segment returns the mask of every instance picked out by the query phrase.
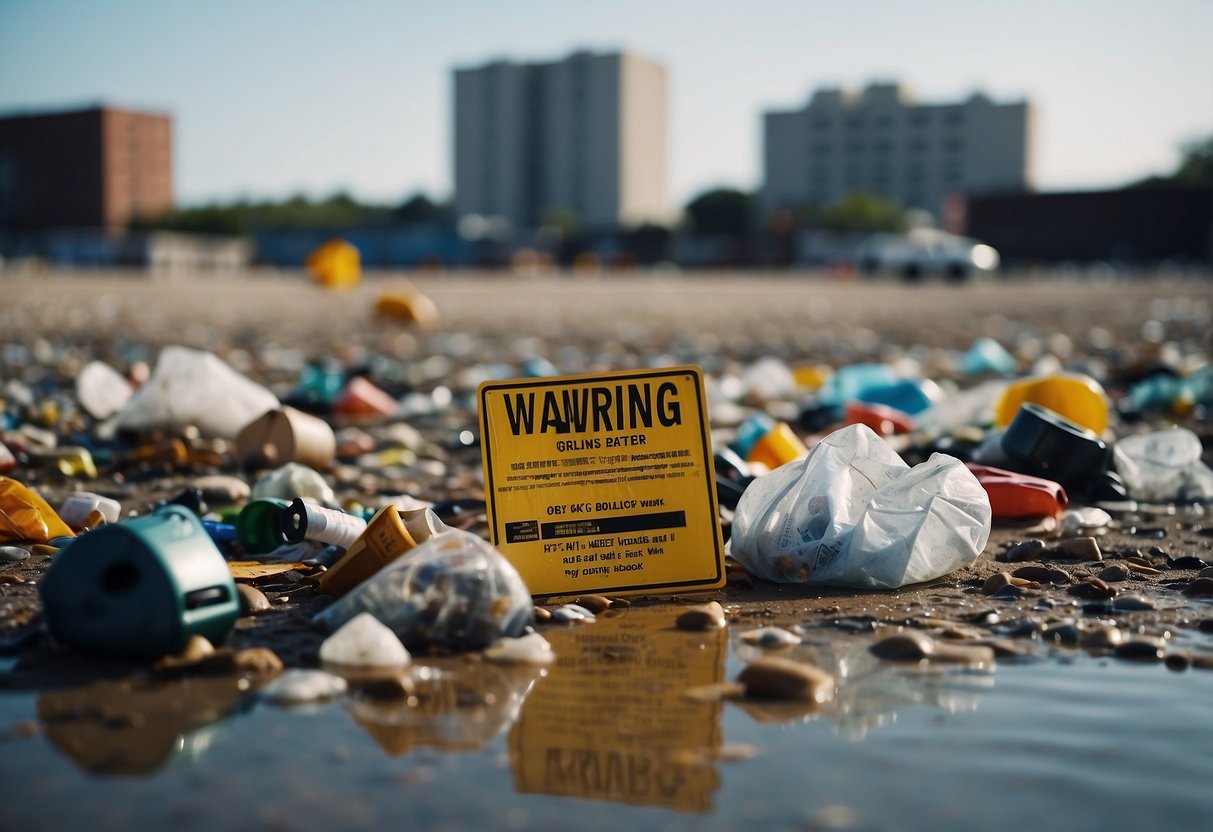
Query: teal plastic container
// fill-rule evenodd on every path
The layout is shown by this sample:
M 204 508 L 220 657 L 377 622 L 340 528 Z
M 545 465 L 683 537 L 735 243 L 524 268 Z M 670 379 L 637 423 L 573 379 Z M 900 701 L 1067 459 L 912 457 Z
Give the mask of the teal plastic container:
M 229 635 L 239 615 L 239 601 L 229 567 L 198 518 L 185 507 L 168 505 L 147 516 L 100 527 L 81 535 L 58 552 L 39 587 L 50 634 L 82 653 L 122 659 L 154 659 L 180 651 L 194 634 L 219 644 Z

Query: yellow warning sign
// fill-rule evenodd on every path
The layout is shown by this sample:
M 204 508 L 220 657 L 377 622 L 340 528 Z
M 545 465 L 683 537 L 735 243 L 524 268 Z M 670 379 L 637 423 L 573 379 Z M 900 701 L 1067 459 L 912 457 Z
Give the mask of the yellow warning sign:
M 664 369 L 483 383 L 478 390 L 487 503 L 493 543 L 509 558 L 534 595 L 601 593 L 623 594 L 666 590 L 687 591 L 724 585 L 723 545 L 720 531 L 702 373 L 696 366 Z

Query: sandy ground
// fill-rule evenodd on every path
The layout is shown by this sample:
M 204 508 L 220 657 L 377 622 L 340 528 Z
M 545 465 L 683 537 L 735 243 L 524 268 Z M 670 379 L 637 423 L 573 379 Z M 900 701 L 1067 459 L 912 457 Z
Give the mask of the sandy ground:
M 544 355 L 566 371 L 639 366 L 659 355 L 702 364 L 709 370 L 737 370 L 756 358 L 771 354 L 792 363 L 899 360 L 911 355 L 928 369 L 982 335 L 991 335 L 1029 360 L 1051 351 L 1063 360 L 1098 366 L 1146 366 L 1172 354 L 1187 356 L 1212 353 L 1213 281 L 1152 274 L 1130 279 L 1074 279 L 1056 275 L 1000 277 L 960 286 L 935 281 L 916 286 L 819 274 L 638 274 L 530 277 L 501 274 L 377 274 L 349 292 L 326 292 L 298 274 L 254 273 L 240 278 L 154 278 L 138 274 L 73 273 L 28 277 L 0 276 L 0 341 L 7 343 L 5 376 L 21 374 L 19 345 L 33 348 L 34 355 L 68 347 L 59 365 L 63 374 L 92 354 L 116 362 L 133 347 L 178 343 L 212 350 L 255 375 L 267 350 L 291 349 L 308 358 L 335 357 L 349 365 L 380 353 L 408 363 L 446 356 L 450 367 Z M 878 593 L 755 583 L 741 576 L 726 590 L 683 600 L 719 599 L 735 617 L 788 622 L 871 615 L 885 621 L 910 620 L 942 605 L 974 613 L 990 605 L 1024 615 L 1045 596 L 1080 605 L 1067 587 L 1099 572 L 1106 563 L 1061 562 L 1067 582 L 1030 591 L 1021 599 L 987 600 L 979 587 L 990 574 L 1011 568 L 994 560 L 1007 546 L 1041 532 L 1000 525 L 978 563 L 928 586 Z M 1139 593 L 1158 599 L 1148 621 L 1151 628 L 1196 627 L 1213 613 L 1179 594 L 1198 570 L 1170 566 L 1171 560 L 1190 555 L 1213 562 L 1212 521 L 1183 513 L 1125 516 L 1099 543 L 1109 560 L 1140 555 L 1159 568 L 1159 574 L 1137 573 L 1115 588 L 1120 595 Z M 271 644 L 291 663 L 312 663 L 319 636 L 305 624 L 308 599 L 295 595 L 282 603 L 288 615 L 256 620 L 237 630 L 235 644 Z M 441 321 L 425 331 L 372 315 L 377 297 L 418 289 L 435 302 Z M 1 587 L 7 633 L 28 621 L 37 594 L 28 585 Z M 48 560 L 34 558 L 5 571 L 36 578 Z M 1197 414 L 1185 417 L 1209 444 L 1209 425 Z M 478 454 L 463 454 L 453 465 L 479 466 Z M 62 673 L 67 664 L 47 658 L 40 668 Z M 24 678 L 28 684 L 45 683 L 54 672 Z M 459 494 L 429 493 L 431 501 Z

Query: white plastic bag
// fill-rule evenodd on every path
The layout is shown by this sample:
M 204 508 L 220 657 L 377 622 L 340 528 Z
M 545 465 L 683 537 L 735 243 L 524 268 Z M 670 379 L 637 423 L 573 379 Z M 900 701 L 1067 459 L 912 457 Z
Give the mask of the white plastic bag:
M 890 588 L 932 580 L 977 560 L 989 537 L 992 512 L 986 491 L 960 460 L 939 453 L 912 469 L 869 428 L 853 424 L 829 435 L 804 458 L 782 466 L 753 482 L 745 491 L 735 512 L 729 553 L 756 577 L 779 582 L 806 582 L 872 588 Z
M 1178 499 L 1203 500 L 1213 499 L 1213 472 L 1202 461 L 1203 448 L 1199 437 L 1189 429 L 1174 427 L 1169 429 L 1125 437 L 1114 444 L 1113 453 L 1116 469 L 1120 474 L 1131 497 L 1138 500 L 1165 502 Z
M 237 372 L 212 353 L 176 346 L 167 346 L 160 352 L 153 375 L 127 401 L 115 418 L 114 427 L 119 430 L 135 430 L 164 427 L 171 429 L 193 424 L 206 434 L 234 441 L 245 426 L 266 412 L 279 407 L 279 402 L 272 392 Z

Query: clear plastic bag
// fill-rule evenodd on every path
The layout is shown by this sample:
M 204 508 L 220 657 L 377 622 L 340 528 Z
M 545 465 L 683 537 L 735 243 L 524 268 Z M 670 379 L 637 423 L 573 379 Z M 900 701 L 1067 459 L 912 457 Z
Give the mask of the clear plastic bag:
M 1199 436 L 1184 428 L 1175 428 L 1130 436 L 1117 441 L 1113 449 L 1115 465 L 1131 497 L 1138 500 L 1155 501 L 1169 501 L 1177 499 L 1202 500 L 1213 499 L 1213 472 L 1202 461 L 1203 448 Z
M 474 534 L 460 530 L 452 530 L 432 538 L 386 566 L 315 617 L 332 631 L 362 612 L 369 612 L 393 630 L 405 645 L 412 648 L 434 645 L 457 649 L 479 649 L 504 636 L 518 637 L 532 621 L 533 607 L 530 593 L 512 564 L 492 545 Z
M 992 514 L 988 496 L 974 475 L 958 459 L 938 453 L 912 469 L 869 428 L 854 424 L 830 434 L 804 458 L 781 467 L 753 482 L 741 497 L 733 522 L 729 553 L 750 572 L 766 580 L 878 588 L 892 588 L 932 580 L 975 561 L 988 541 Z

